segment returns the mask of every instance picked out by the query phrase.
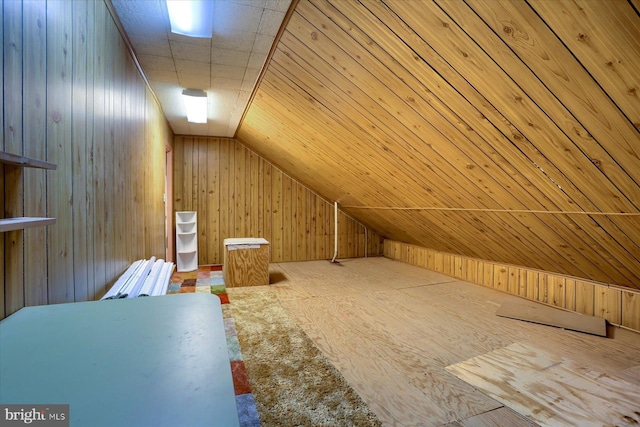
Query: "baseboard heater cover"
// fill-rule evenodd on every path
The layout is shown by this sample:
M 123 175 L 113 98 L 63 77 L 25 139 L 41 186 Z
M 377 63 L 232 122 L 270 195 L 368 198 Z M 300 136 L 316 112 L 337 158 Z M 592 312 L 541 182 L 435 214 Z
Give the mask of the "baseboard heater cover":
M 101 298 L 102 300 L 165 295 L 175 266 L 173 262 L 165 262 L 164 260 L 153 257 L 148 260 L 139 260 L 132 263 L 128 269 L 120 276 L 116 282 L 105 295 Z

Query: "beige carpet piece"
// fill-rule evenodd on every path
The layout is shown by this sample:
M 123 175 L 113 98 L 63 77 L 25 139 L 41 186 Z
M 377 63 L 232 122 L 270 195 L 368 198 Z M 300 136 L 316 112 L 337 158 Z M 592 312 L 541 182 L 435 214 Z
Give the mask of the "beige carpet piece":
M 338 372 L 325 358 L 317 348 L 281 307 L 276 296 L 269 291 L 257 291 L 229 294 L 231 309 L 235 321 L 244 361 L 248 373 L 262 426 L 381 426 L 380 422 Z

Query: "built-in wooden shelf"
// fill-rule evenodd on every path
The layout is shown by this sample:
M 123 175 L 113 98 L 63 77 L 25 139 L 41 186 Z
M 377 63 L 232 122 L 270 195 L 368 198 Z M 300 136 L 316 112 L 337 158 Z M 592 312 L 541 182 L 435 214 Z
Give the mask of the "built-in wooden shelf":
M 56 220 L 55 218 L 31 217 L 16 217 L 10 218 L 0 219 L 0 232 L 5 232 L 22 229 L 55 224 Z
M 57 165 L 53 163 L 48 162 L 41 160 L 0 151 L 0 163 L 8 164 L 10 165 L 22 167 L 28 167 L 53 170 L 57 169 Z
M 32 217 L 14 217 L 8 218 L 0 219 L 0 232 L 5 232 L 29 228 L 55 224 L 56 218 Z M 34 168 L 54 170 L 57 169 L 57 165 L 53 163 L 41 160 L 0 151 L 0 163 L 25 168 Z

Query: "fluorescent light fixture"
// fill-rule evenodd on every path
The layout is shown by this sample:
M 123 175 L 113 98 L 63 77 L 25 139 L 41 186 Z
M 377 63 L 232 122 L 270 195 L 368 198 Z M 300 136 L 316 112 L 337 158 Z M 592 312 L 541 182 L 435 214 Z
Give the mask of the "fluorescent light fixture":
M 166 0 L 166 3 L 171 25 L 171 32 L 191 37 L 206 38 L 211 38 L 213 30 L 213 12 L 214 0 Z
M 207 95 L 203 90 L 197 89 L 186 89 L 182 91 L 183 99 L 187 113 L 187 121 L 193 123 L 207 123 Z

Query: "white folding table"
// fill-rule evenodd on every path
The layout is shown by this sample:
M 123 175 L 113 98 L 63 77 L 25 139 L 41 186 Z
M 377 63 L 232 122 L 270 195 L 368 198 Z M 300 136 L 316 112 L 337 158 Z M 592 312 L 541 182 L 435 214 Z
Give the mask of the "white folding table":
M 70 426 L 167 426 L 194 427 L 217 426 L 230 427 L 239 425 L 231 371 L 219 298 L 214 295 L 197 293 L 26 307 L 0 322 L 0 404 L 69 404 Z

